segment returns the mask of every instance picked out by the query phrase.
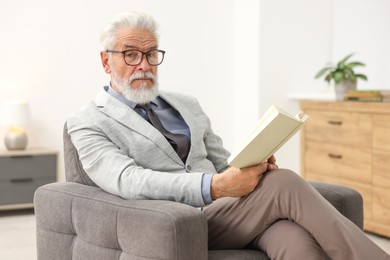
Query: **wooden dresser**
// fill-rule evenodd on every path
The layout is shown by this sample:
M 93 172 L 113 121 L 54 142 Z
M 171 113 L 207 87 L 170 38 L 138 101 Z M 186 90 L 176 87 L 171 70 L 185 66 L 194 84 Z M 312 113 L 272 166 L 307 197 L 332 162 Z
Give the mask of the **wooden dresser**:
M 354 188 L 362 194 L 364 200 L 365 230 L 385 236 L 390 237 L 390 103 L 317 101 L 301 101 L 301 109 L 310 116 L 308 121 L 301 133 L 301 171 L 304 178 L 340 184 Z

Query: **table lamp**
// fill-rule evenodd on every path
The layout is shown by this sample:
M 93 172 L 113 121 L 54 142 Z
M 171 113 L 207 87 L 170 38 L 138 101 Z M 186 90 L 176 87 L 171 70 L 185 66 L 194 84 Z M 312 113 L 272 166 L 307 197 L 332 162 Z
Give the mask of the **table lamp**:
M 24 150 L 27 146 L 28 140 L 26 132 L 24 128 L 30 121 L 30 115 L 28 103 L 26 102 L 15 100 L 4 103 L 3 107 L 0 112 L 0 120 L 1 124 L 9 127 L 5 135 L 4 143 L 8 150 Z

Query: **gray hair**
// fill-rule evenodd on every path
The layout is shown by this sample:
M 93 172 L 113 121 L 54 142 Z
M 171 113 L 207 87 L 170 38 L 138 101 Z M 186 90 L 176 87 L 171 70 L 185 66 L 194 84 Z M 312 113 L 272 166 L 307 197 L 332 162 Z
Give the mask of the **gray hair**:
M 158 26 L 157 22 L 155 21 L 153 17 L 145 13 L 132 11 L 123 13 L 118 15 L 102 30 L 100 38 L 101 43 L 104 50 L 111 49 L 113 48 L 117 39 L 117 33 L 119 29 L 128 27 L 143 28 L 151 31 L 154 35 L 158 42 L 158 36 L 157 32 Z

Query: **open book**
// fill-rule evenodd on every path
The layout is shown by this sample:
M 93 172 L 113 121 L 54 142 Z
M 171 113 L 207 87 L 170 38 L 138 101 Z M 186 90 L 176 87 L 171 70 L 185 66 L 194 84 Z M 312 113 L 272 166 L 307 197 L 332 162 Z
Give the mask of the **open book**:
M 259 164 L 264 162 L 268 159 L 298 131 L 304 124 L 308 117 L 305 113 L 299 112 L 294 116 L 288 114 L 288 113 L 273 105 L 267 111 L 259 121 L 255 128 L 238 150 L 228 158 L 228 165 L 240 168 L 247 167 Z

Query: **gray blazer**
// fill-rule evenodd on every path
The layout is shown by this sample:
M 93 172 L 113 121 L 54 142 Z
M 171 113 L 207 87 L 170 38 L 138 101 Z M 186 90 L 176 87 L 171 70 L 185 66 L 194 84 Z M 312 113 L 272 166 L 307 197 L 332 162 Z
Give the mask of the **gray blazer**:
M 227 168 L 227 159 L 230 154 L 223 146 L 221 138 L 214 134 L 208 117 L 202 110 L 196 99 L 178 94 L 162 92 L 161 97 L 174 107 L 181 115 L 189 127 L 191 134 L 191 147 L 185 166 L 169 143 L 162 134 L 128 106 L 115 98 L 102 89 L 94 102 L 90 102 L 77 113 L 69 117 L 67 121 L 68 132 L 79 154 L 84 169 L 89 176 L 99 187 L 108 192 L 126 199 L 158 199 L 175 201 L 195 206 L 204 206 L 201 189 L 202 174 L 220 172 Z

